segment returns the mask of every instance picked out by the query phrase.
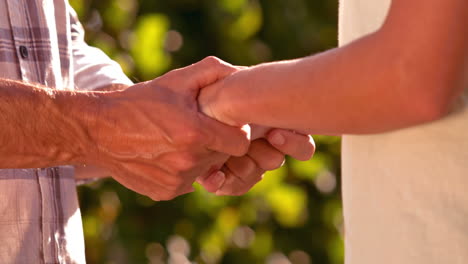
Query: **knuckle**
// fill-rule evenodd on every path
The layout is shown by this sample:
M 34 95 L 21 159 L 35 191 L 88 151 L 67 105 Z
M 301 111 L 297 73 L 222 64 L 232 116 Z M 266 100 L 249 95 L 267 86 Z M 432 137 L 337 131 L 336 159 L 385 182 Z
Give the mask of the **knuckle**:
M 245 164 L 244 170 L 242 171 L 243 175 L 247 175 L 251 174 L 255 172 L 257 168 L 257 164 L 254 160 L 250 159 L 248 159 L 247 162 L 243 163 Z
M 217 65 L 221 65 L 222 63 L 220 59 L 214 56 L 209 56 L 205 57 L 202 61 L 206 64 L 215 66 Z
M 200 130 L 191 128 L 193 129 L 186 132 L 185 138 L 185 142 L 189 145 L 198 145 L 203 139 L 203 135 Z
M 199 162 L 198 158 L 194 155 L 190 153 L 183 153 L 185 154 L 181 154 L 178 164 L 178 171 L 181 173 L 183 173 L 191 170 L 197 167 L 197 166 Z
M 244 195 L 250 191 L 258 182 L 262 180 L 263 176 L 263 171 L 258 171 L 253 174 L 250 175 L 248 180 L 246 181 L 238 179 L 234 181 L 229 184 L 225 184 L 221 190 L 224 196 L 225 195 L 236 196 L 240 196 Z
M 176 192 L 185 182 L 184 183 L 183 177 L 180 173 L 176 172 L 172 172 L 169 174 L 165 174 L 158 177 L 157 182 L 158 180 L 158 185 L 162 187 L 162 190 L 160 189 L 162 191 Z
M 180 69 L 176 69 L 171 71 L 170 71 L 159 77 L 151 81 L 151 82 L 154 86 L 155 83 L 157 83 L 161 85 L 167 85 L 177 78 L 177 77 L 180 73 L 181 70 Z
M 165 181 L 166 188 L 171 191 L 175 191 L 179 189 L 181 185 L 183 185 L 184 182 L 182 177 L 175 175 L 168 177 L 167 178 Z
M 209 56 L 202 60 L 202 62 L 205 66 L 210 68 L 214 68 L 221 71 L 229 72 L 233 72 L 238 71 L 238 68 L 214 56 Z
M 190 126 L 188 125 L 183 128 L 181 132 L 174 136 L 174 142 L 181 146 L 187 146 L 200 145 L 203 140 L 204 136 L 201 130 L 194 126 Z

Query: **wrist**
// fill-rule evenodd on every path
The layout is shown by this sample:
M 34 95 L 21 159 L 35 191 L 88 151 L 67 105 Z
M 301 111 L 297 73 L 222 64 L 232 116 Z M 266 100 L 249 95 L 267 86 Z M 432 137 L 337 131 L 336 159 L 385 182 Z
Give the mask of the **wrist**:
M 64 149 L 70 154 L 70 164 L 94 164 L 99 156 L 98 145 L 100 120 L 102 113 L 108 102 L 108 93 L 102 92 L 81 92 L 71 93 L 66 92 L 57 94 L 54 100 L 59 110 L 64 117 L 65 122 L 69 130 L 65 132 L 67 135 L 69 144 Z

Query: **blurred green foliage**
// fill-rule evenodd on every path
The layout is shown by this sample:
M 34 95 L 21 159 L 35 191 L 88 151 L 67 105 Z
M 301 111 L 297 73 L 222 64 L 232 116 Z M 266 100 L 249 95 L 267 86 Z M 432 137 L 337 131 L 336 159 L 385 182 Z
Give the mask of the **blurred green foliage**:
M 127 190 L 110 179 L 79 188 L 83 219 L 88 263 L 189 263 L 187 259 L 196 263 L 252 263 L 337 264 L 343 262 L 342 219 L 339 166 L 340 138 L 316 136 L 318 152 L 310 162 L 299 162 L 289 158 L 283 168 L 269 173 L 251 192 L 241 197 L 216 197 L 197 187 L 197 191 L 169 202 L 156 202 Z M 337 0 L 132 0 L 70 0 L 85 27 L 89 43 L 102 49 L 120 64 L 134 82 L 151 79 L 172 69 L 191 64 L 209 55 L 214 55 L 235 64 L 250 65 L 268 61 L 294 58 L 308 55 L 336 46 Z

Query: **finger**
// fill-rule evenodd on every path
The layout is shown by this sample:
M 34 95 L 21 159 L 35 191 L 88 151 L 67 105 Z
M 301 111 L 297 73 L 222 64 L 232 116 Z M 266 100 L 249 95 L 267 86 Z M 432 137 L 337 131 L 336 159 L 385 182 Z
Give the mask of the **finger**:
M 230 155 L 223 153 L 213 151 L 206 148 L 204 139 L 201 136 L 199 142 L 195 143 L 197 145 L 190 145 L 188 150 L 172 151 L 167 153 L 161 154 L 159 158 L 164 160 L 164 162 L 159 164 L 154 164 L 154 160 L 148 165 L 156 166 L 167 174 L 180 176 L 178 178 L 184 179 L 188 182 L 193 179 L 193 181 L 197 178 L 214 172 L 220 169 L 227 160 L 229 159 Z
M 246 154 L 249 148 L 250 144 L 250 128 L 248 125 L 241 128 L 229 126 L 208 117 L 201 113 L 199 113 L 201 126 L 204 132 L 205 140 L 205 145 L 207 149 L 214 151 L 223 153 L 228 154 L 232 156 L 242 156 Z
M 180 195 L 193 191 L 192 185 L 195 180 L 186 179 L 181 179 L 177 176 L 169 174 L 164 171 L 154 167 L 139 163 L 130 163 L 129 162 L 121 164 L 122 171 L 126 173 L 126 178 L 116 179 L 121 183 L 128 188 L 147 196 L 156 201 L 165 200 L 170 200 Z
M 150 198 L 155 201 L 168 200 L 175 196 L 171 190 L 165 188 L 164 186 L 144 177 L 139 176 L 141 175 L 119 171 L 113 173 L 113 178 L 121 184 L 127 188 L 142 195 L 144 195 Z
M 211 166 L 211 167 L 208 171 L 197 178 L 196 181 L 197 183 L 201 184 L 204 182 L 211 176 L 217 172 L 223 167 L 225 162 L 229 159 L 229 155 L 222 163 L 215 165 Z
M 224 168 L 223 170 L 226 175 L 226 179 L 224 184 L 217 192 L 216 190 L 216 195 L 221 196 L 238 196 L 246 194 L 257 183 L 261 180 L 265 171 L 259 169 L 252 173 L 252 178 L 255 178 L 256 180 L 252 182 L 249 182 L 249 184 L 245 183 L 239 181 L 239 178 L 229 171 L 229 169 Z
M 238 71 L 238 67 L 234 66 L 215 57 L 210 56 L 196 63 L 181 69 L 190 79 L 189 88 L 194 89 L 199 89 L 207 86 L 216 82 L 237 71 Z
M 283 153 L 272 146 L 264 139 L 259 139 L 252 142 L 249 151 L 247 155 L 261 168 L 266 171 L 273 170 L 279 168 L 284 164 L 285 156 Z
M 254 185 L 262 179 L 262 175 L 264 174 L 264 170 L 257 166 L 257 165 L 249 156 L 244 156 L 239 158 L 235 157 L 231 158 L 225 165 L 222 170 L 225 174 L 225 179 L 224 183 L 220 189 L 215 193 L 218 195 L 240 195 L 244 194 L 250 190 Z
M 265 138 L 268 133 L 271 129 L 270 127 L 263 126 L 252 124 L 250 125 L 251 129 L 251 140 L 253 140 L 261 138 Z
M 214 193 L 221 188 L 225 181 L 226 177 L 225 173 L 222 171 L 218 171 L 211 174 L 204 178 L 200 178 L 196 181 L 201 185 L 209 192 Z
M 267 134 L 267 139 L 270 144 L 283 153 L 291 156 L 296 159 L 304 161 L 309 160 L 313 155 L 315 151 L 315 143 L 312 137 L 296 133 L 291 131 L 280 129 L 274 129 Z

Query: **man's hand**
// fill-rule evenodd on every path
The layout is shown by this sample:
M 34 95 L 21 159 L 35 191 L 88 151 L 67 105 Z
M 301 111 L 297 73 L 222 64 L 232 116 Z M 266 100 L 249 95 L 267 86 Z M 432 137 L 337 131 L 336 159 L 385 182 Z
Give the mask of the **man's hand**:
M 230 156 L 243 156 L 247 151 L 250 143 L 248 133 L 239 128 L 231 127 L 211 119 L 198 111 L 197 97 L 200 89 L 234 72 L 236 68 L 211 57 L 200 62 L 182 69 L 172 71 L 163 76 L 152 81 L 138 84 L 123 91 L 102 94 L 99 113 L 90 131 L 91 137 L 96 143 L 96 151 L 87 159 L 89 163 L 108 169 L 116 180 L 128 188 L 157 200 L 167 200 L 193 190 L 191 185 L 199 175 L 204 175 L 210 170 L 219 169 Z

